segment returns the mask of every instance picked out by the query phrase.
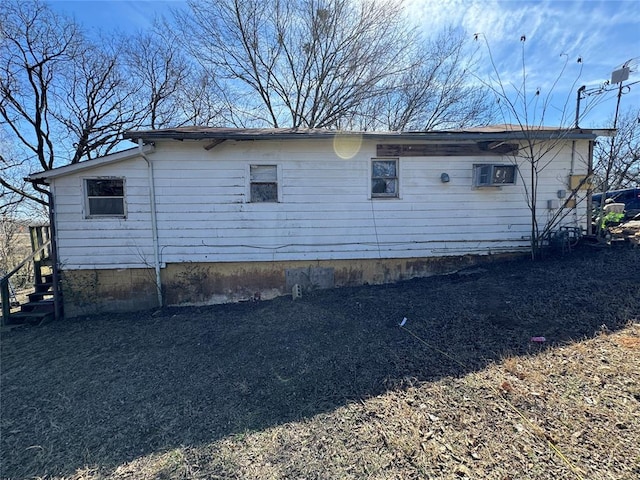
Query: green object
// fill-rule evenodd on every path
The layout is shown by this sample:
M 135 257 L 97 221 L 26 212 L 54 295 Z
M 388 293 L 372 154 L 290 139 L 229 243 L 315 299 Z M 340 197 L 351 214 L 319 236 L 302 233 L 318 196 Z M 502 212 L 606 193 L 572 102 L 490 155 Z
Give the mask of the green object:
M 611 225 L 618 224 L 624 219 L 624 213 L 609 212 L 602 218 L 600 228 L 604 229 Z

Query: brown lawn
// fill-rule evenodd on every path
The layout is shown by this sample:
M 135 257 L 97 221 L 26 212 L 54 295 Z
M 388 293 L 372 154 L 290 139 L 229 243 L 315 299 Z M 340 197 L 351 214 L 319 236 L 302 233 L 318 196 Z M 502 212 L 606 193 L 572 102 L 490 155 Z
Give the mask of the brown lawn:
M 277 479 L 283 478 L 328 479 L 640 479 L 640 249 L 586 247 L 567 256 L 539 261 L 497 262 L 455 274 L 387 285 L 308 292 L 298 301 L 286 296 L 272 301 L 82 318 L 6 332 L 1 337 L 1 478 L 148 479 L 200 478 Z M 544 335 L 544 344 L 530 341 Z M 406 316 L 405 328 L 397 325 Z

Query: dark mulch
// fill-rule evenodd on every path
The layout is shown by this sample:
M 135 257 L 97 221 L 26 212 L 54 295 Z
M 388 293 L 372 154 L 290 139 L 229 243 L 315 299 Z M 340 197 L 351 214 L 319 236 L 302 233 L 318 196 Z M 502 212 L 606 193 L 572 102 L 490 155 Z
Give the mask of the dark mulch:
M 242 440 L 249 434 L 306 421 L 354 405 L 437 382 L 453 382 L 507 358 L 523 358 L 607 331 L 612 333 L 640 317 L 640 250 L 586 247 L 565 256 L 534 262 L 527 260 L 491 263 L 454 274 L 385 285 L 306 292 L 298 301 L 285 296 L 271 301 L 80 318 L 3 333 L 1 357 L 1 478 L 61 477 L 92 478 L 118 477 L 121 466 L 168 452 L 197 452 L 201 478 L 216 477 L 216 441 Z M 197 477 L 193 470 L 173 469 L 165 477 Z M 151 475 L 140 469 L 121 478 L 146 478 Z M 304 470 L 289 468 L 279 474 L 298 478 Z M 448 474 L 461 478 L 472 473 L 452 467 Z M 321 460 L 315 474 L 305 473 L 308 478 L 323 478 Z M 532 336 L 546 336 L 544 345 L 531 342 Z M 405 316 L 411 333 L 397 326 Z M 513 478 L 548 478 L 534 475 Z M 364 446 L 352 445 L 351 453 Z

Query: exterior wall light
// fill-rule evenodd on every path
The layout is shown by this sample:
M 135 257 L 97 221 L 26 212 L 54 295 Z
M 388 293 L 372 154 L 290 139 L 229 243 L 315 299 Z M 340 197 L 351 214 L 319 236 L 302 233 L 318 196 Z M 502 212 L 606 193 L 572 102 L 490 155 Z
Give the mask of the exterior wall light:
M 450 178 L 448 174 L 446 173 L 442 173 L 440 177 L 441 182 L 444 183 L 448 183 L 450 180 Z

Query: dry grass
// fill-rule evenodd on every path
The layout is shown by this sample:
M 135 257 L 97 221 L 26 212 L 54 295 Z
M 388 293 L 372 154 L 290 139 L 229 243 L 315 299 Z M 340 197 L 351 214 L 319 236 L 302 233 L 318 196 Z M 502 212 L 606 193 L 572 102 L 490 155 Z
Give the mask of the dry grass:
M 241 479 L 320 478 L 360 479 L 637 479 L 640 475 L 640 255 L 634 250 L 594 250 L 540 262 L 496 263 L 477 273 L 411 281 L 396 285 L 315 292 L 293 302 L 287 297 L 268 302 L 80 319 L 7 333 L 2 342 L 2 478 L 146 479 L 235 478 Z M 548 338 L 542 346 L 529 340 L 540 334 Z M 406 315 L 409 319 L 404 330 L 396 325 Z
M 13 222 L 0 217 L 0 277 L 11 271 L 32 253 L 29 229 L 26 223 L 18 222 Z M 10 288 L 15 297 L 12 296 L 11 301 L 15 300 L 21 304 L 28 302 L 28 294 L 33 292 L 34 274 L 33 263 L 29 262 L 10 278 Z M 19 307 L 13 305 L 12 311 L 18 311 Z

